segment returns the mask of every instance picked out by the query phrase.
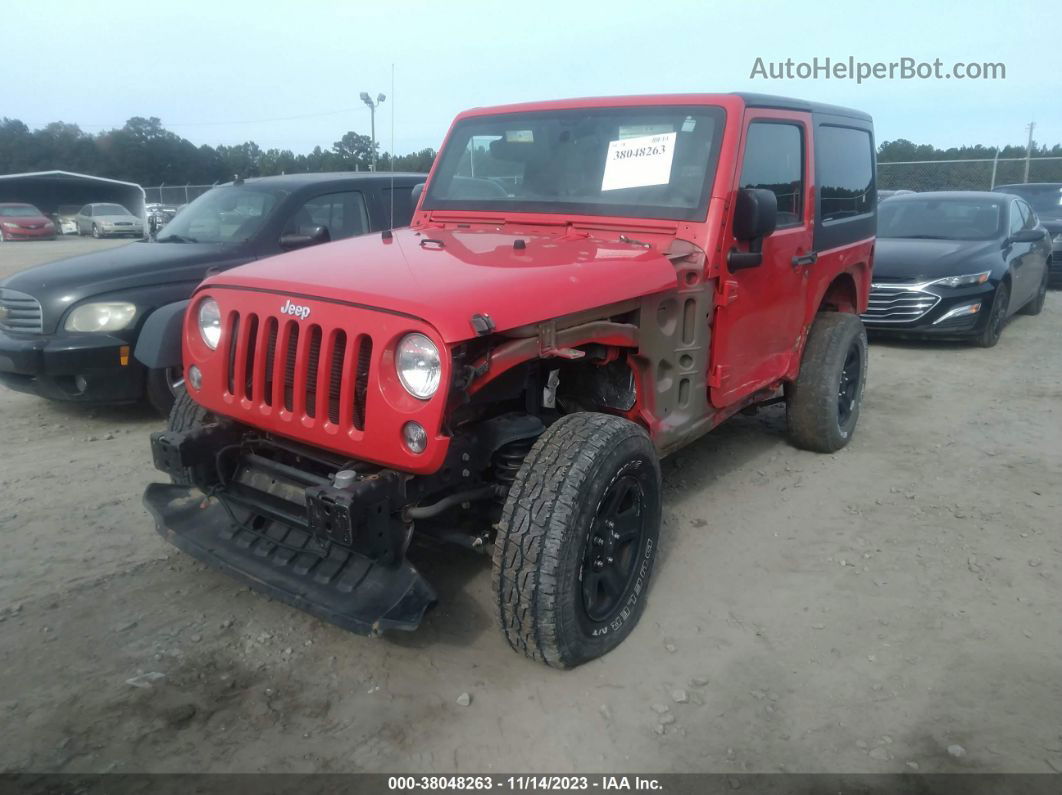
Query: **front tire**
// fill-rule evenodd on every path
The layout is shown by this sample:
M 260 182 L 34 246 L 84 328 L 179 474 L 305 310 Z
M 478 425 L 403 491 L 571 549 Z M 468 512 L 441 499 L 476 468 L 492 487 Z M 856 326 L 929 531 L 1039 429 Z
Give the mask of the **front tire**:
M 215 416 L 206 409 L 191 399 L 183 385 L 176 394 L 173 405 L 168 417 L 168 430 L 182 432 L 215 421 Z M 177 485 L 192 485 L 193 479 L 191 469 L 180 475 L 171 475 L 172 482 Z
M 582 412 L 564 416 L 543 433 L 526 457 L 508 494 L 495 542 L 492 580 L 501 627 L 512 648 L 528 657 L 556 668 L 571 668 L 610 652 L 628 636 L 644 611 L 649 580 L 657 553 L 661 510 L 661 478 L 658 457 L 644 429 L 630 421 L 610 415 Z
M 796 447 L 816 452 L 831 453 L 845 447 L 854 432 L 860 412 L 866 377 L 868 353 L 866 331 L 859 317 L 850 313 L 821 312 L 811 327 L 796 381 L 787 386 L 786 397 L 788 436 Z
M 1007 282 L 1000 282 L 995 292 L 987 321 L 984 328 L 975 340 L 980 347 L 987 348 L 995 347 L 999 340 L 1006 321 L 1010 297 L 1010 288 Z
M 181 366 L 170 368 L 152 368 L 147 371 L 145 392 L 149 404 L 163 417 L 167 417 L 173 409 L 177 395 L 184 392 L 184 386 L 183 371 Z
M 96 224 L 92 224 L 91 233 L 92 237 L 96 239 L 100 239 L 101 235 L 98 228 Z

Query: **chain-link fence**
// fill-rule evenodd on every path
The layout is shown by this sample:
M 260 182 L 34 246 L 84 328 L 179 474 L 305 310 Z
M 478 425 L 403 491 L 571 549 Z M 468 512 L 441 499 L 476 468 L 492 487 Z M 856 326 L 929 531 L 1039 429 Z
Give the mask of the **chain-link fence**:
M 878 162 L 877 187 L 882 190 L 905 189 L 917 191 L 950 190 L 990 190 L 998 185 L 1032 182 L 1062 182 L 1062 157 L 1040 157 L 1031 159 L 1015 158 L 950 160 L 894 162 Z
M 218 183 L 214 185 L 166 185 L 144 188 L 146 204 L 161 204 L 171 206 L 178 206 L 186 204 L 214 187 Z

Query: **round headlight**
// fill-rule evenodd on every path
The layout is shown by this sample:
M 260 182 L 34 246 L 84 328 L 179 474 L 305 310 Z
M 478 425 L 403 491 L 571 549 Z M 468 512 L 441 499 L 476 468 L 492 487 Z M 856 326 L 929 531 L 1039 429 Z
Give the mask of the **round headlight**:
M 212 350 L 216 349 L 221 335 L 221 313 L 217 302 L 211 298 L 206 298 L 199 304 L 198 313 L 198 325 L 200 334 L 205 344 Z
M 438 349 L 428 337 L 419 333 L 412 333 L 407 335 L 399 342 L 396 353 L 396 367 L 399 378 L 404 388 L 412 395 L 420 399 L 427 399 L 433 396 L 439 388 L 441 377 L 441 361 Z
M 68 317 L 65 324 L 65 329 L 69 331 L 82 332 L 107 332 L 120 330 L 126 328 L 133 320 L 136 314 L 136 305 L 126 302 L 101 302 L 82 305 L 73 310 Z

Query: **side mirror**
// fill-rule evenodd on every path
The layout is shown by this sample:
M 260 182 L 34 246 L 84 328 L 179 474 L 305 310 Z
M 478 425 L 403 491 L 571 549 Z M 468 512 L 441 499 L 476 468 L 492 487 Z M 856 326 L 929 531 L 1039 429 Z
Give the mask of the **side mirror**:
M 327 226 L 315 226 L 307 233 L 289 233 L 281 235 L 279 243 L 282 248 L 287 249 L 295 249 L 330 242 L 331 238 L 329 230 Z
M 773 192 L 763 189 L 743 189 L 738 191 L 735 203 L 733 226 L 734 237 L 749 244 L 749 252 L 742 252 L 732 249 L 728 256 L 728 264 L 731 270 L 759 266 L 762 262 L 762 241 L 777 228 L 777 197 Z
M 1037 229 L 1023 229 L 1008 237 L 1005 242 L 1005 245 L 1010 245 L 1014 243 L 1032 243 L 1041 240 L 1044 236 L 1044 231 Z
M 425 187 L 425 183 L 421 182 L 413 186 L 411 193 L 411 202 L 414 209 L 418 204 L 421 196 Z

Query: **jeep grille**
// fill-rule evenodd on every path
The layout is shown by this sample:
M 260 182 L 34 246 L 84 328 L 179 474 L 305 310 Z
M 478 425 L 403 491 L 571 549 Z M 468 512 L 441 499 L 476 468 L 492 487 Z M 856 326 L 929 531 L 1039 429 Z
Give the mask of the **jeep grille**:
M 365 430 L 366 397 L 373 342 L 368 334 L 349 334 L 345 329 L 323 327 L 318 324 L 300 324 L 299 320 L 275 317 L 260 318 L 256 313 L 232 313 L 228 320 L 230 329 L 225 378 L 230 395 L 254 405 L 280 407 L 296 416 L 305 416 L 312 425 L 322 425 L 327 422 L 340 427 Z

